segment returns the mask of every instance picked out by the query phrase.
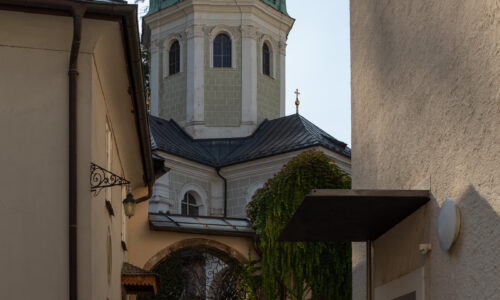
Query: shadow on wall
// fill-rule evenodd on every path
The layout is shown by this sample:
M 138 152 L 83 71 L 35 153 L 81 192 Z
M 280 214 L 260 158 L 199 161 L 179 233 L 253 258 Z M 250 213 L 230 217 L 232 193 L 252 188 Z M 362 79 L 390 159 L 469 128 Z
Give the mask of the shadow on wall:
M 432 189 L 435 197 L 426 207 L 425 223 L 434 248 L 427 258 L 433 263 L 426 263 L 426 283 L 429 287 L 427 298 L 438 299 L 496 299 L 500 294 L 500 288 L 496 283 L 500 277 L 500 263 L 497 258 L 500 247 L 500 187 L 499 177 L 500 159 L 499 119 L 500 49 L 497 32 L 500 27 L 500 6 L 497 1 L 463 1 L 445 0 L 399 1 L 383 0 L 373 1 L 351 0 L 351 29 L 353 124 L 353 188 L 410 188 L 422 178 L 432 175 L 437 185 Z M 450 252 L 440 251 L 436 235 L 436 222 L 439 206 L 446 196 L 452 196 L 462 211 L 462 226 L 460 236 Z M 398 243 L 413 242 L 406 235 L 401 235 Z M 393 261 L 405 253 L 399 253 L 387 261 Z
M 422 266 L 425 266 L 425 281 L 426 299 L 493 299 L 500 294 L 500 287 L 492 282 L 497 282 L 500 277 L 500 263 L 497 258 L 500 247 L 500 218 L 493 205 L 500 204 L 500 199 L 484 197 L 470 184 L 458 197 L 453 197 L 461 211 L 462 223 L 459 238 L 448 253 L 439 248 L 436 231 L 437 218 L 440 206 L 438 202 L 443 202 L 440 196 L 438 200 L 432 194 L 431 201 L 376 240 L 373 244 L 374 248 L 373 283 L 375 288 L 381 286 L 399 278 Z M 366 274 L 365 257 L 365 243 L 353 243 L 353 277 L 356 287 L 353 291 L 353 299 L 365 299 L 365 279 Z M 432 244 L 433 250 L 426 255 L 418 253 L 418 244 L 428 242 Z
M 366 16 L 372 30 L 369 40 L 365 40 L 363 46 L 373 51 L 373 61 L 381 84 L 392 93 L 399 89 L 403 96 L 411 96 L 415 106 L 423 105 L 429 97 L 446 93 L 462 101 L 462 106 L 475 100 L 480 91 L 480 86 L 469 83 L 479 81 L 483 78 L 499 78 L 500 65 L 492 63 L 498 61 L 496 45 L 490 41 L 495 41 L 495 34 L 500 14 L 499 8 L 493 3 L 480 1 L 468 7 L 466 2 L 449 0 L 443 1 L 389 1 L 370 1 Z M 390 97 L 396 104 L 400 99 Z
M 473 148 L 477 147 L 485 149 L 497 135 L 500 94 L 497 87 L 500 83 L 500 46 L 497 41 L 500 24 L 500 7 L 496 1 L 457 1 L 453 0 L 393 1 L 388 0 L 368 1 L 353 1 L 351 3 L 351 28 L 353 123 L 353 148 L 359 149 L 353 151 L 353 168 L 370 173 L 372 180 L 354 177 L 353 183 L 355 187 L 383 187 L 397 188 L 419 180 L 421 174 L 432 172 L 436 165 L 440 168 L 449 168 L 448 160 L 442 159 L 434 166 L 428 163 L 428 158 L 437 155 L 446 156 L 448 152 L 458 153 L 464 165 L 478 155 L 490 155 Z M 419 167 L 421 172 L 414 175 L 399 168 L 409 162 Z M 357 163 L 359 152 L 371 160 Z M 379 178 L 390 173 L 394 179 L 388 180 Z M 363 144 L 369 138 L 370 144 Z
M 487 199 L 478 192 L 473 185 L 469 186 L 460 197 L 456 199 L 452 198 L 457 204 L 460 210 L 461 218 L 461 226 L 459 236 L 449 252 L 450 257 L 458 257 L 473 254 L 478 250 L 479 256 L 484 256 L 489 258 L 497 256 L 500 245 L 500 217 L 497 211 L 492 207 L 491 203 L 497 203 L 500 207 L 500 199 Z M 435 201 L 433 204 L 439 205 Z M 435 245 L 438 247 L 437 240 Z M 491 261 L 487 263 L 491 265 Z M 439 207 L 436 208 L 439 212 Z M 489 253 L 493 256 L 488 256 Z
M 500 277 L 500 262 L 498 258 L 498 249 L 500 249 L 500 218 L 498 213 L 492 205 L 500 205 L 500 198 L 486 198 L 478 192 L 474 186 L 470 185 L 461 196 L 455 200 L 461 212 L 461 223 L 460 234 L 455 244 L 447 254 L 439 249 L 437 241 L 434 252 L 438 251 L 442 255 L 434 256 L 435 264 L 428 266 L 432 268 L 431 276 L 426 283 L 431 285 L 431 290 L 451 293 L 438 296 L 442 297 L 449 296 L 456 299 L 494 299 L 500 295 L 500 285 L 491 283 L 497 282 Z M 454 288 L 458 282 L 461 288 Z M 446 268 L 441 268 L 442 263 L 446 264 Z

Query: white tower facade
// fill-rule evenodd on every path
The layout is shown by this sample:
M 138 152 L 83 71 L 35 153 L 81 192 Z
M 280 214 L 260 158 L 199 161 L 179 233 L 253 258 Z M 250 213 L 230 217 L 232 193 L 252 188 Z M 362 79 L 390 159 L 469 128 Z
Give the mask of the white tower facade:
M 150 87 L 151 91 L 150 108 L 151 114 L 166 119 L 173 119 L 195 139 L 243 137 L 252 134 L 259 123 L 265 119 L 274 119 L 285 115 L 285 100 L 286 40 L 295 20 L 286 14 L 285 1 L 263 0 L 151 0 L 150 11 L 144 19 L 144 42 L 149 45 L 150 57 Z

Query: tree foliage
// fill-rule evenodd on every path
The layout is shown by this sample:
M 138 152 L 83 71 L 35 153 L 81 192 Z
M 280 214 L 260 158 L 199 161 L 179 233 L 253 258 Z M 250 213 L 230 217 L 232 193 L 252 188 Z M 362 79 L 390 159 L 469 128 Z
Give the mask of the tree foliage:
M 154 267 L 153 272 L 157 274 L 160 278 L 160 284 L 158 288 L 158 294 L 155 296 L 138 296 L 138 300 L 168 300 L 181 299 L 183 292 L 184 287 L 183 266 L 182 256 L 178 252 L 171 255 Z
M 148 49 L 146 48 L 141 44 L 141 57 L 143 72 L 145 89 L 148 91 L 148 96 L 149 98 L 150 82 L 150 53 Z
M 278 237 L 306 195 L 313 189 L 325 188 L 334 189 L 348 189 L 351 185 L 350 177 L 336 166 L 325 154 L 319 151 L 311 150 L 302 153 L 285 165 L 279 173 L 268 181 L 254 196 L 248 206 L 247 213 L 253 223 L 259 238 L 261 254 L 261 287 L 266 299 L 279 299 L 283 292 L 295 299 L 302 299 L 307 292 L 312 291 L 314 299 L 351 299 L 351 243 L 277 242 Z

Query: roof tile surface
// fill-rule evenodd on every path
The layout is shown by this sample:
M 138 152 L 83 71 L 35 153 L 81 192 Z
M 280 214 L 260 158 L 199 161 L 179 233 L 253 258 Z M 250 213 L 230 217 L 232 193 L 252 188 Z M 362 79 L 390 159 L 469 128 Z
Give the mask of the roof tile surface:
M 300 115 L 296 114 L 276 119 L 263 121 L 251 136 L 242 138 L 208 139 L 193 139 L 173 120 L 166 120 L 150 115 L 150 125 L 153 150 L 159 150 L 194 161 L 213 167 L 223 167 L 280 154 L 316 146 L 322 146 L 332 151 L 349 158 L 351 154 L 350 149 L 346 144 L 336 139 Z

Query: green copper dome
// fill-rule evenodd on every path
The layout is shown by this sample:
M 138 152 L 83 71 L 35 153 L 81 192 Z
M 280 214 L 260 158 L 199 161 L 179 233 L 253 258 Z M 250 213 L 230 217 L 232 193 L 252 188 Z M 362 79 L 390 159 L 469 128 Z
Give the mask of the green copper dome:
M 175 4 L 176 3 L 183 1 L 181 0 L 150 0 L 149 9 L 147 15 L 150 15 L 156 12 L 171 6 Z
M 147 15 L 150 15 L 168 7 L 169 7 L 179 2 L 184 1 L 182 0 L 150 0 L 149 10 Z M 261 0 L 261 1 L 279 11 L 284 14 L 288 16 L 288 14 L 286 8 L 286 0 Z
M 286 0 L 260 0 L 263 2 L 277 10 L 286 15 L 289 16 L 286 9 Z

